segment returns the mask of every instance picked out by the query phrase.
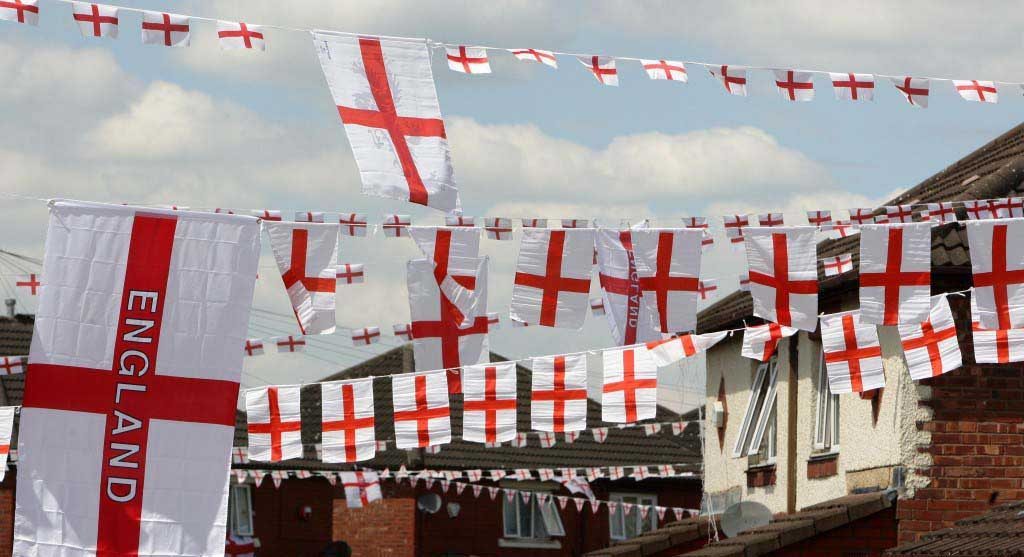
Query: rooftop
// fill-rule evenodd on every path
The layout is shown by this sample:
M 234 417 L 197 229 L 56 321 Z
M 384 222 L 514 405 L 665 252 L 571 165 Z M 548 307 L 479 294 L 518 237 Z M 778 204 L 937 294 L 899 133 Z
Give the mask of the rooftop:
M 900 546 L 888 551 L 885 555 L 892 556 L 924 557 L 956 555 L 965 556 L 1024 556 L 1024 500 L 999 506 L 980 516 L 958 521 L 955 526 L 924 535 L 920 541 Z

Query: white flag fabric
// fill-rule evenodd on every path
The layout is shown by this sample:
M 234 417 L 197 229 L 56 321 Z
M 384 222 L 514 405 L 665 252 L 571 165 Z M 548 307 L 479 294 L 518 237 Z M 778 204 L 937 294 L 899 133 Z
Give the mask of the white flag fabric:
M 753 314 L 784 326 L 813 331 L 817 329 L 818 295 L 817 266 L 815 237 L 816 227 L 802 226 L 798 227 L 750 227 L 745 232 L 750 291 L 753 298 Z
M 994 220 L 976 220 L 966 222 L 970 251 L 974 288 L 973 297 L 976 301 L 980 326 L 986 329 L 1006 330 L 1024 328 L 1024 236 L 1024 219 L 1015 218 Z
M 359 169 L 364 194 L 408 201 L 444 211 L 456 209 L 459 205 L 449 146 L 432 75 L 429 50 L 424 40 L 396 40 L 314 33 L 314 41 L 325 77 L 343 123 Z
M 600 84 L 611 86 L 618 86 L 618 78 L 615 57 L 596 56 L 577 56 L 577 58 L 591 73 Z
M 339 218 L 340 232 L 343 236 L 358 237 L 365 237 L 367 233 L 368 222 L 366 213 L 340 213 Z
M 646 349 L 637 347 L 633 348 L 611 349 L 603 351 L 602 421 L 617 423 L 632 423 L 642 420 L 654 418 L 656 413 L 657 387 L 657 366 Z
M 305 336 L 282 336 L 280 337 L 273 337 L 269 340 L 275 344 L 278 353 L 287 353 L 304 352 L 306 344 Z
M 537 218 L 521 218 L 521 224 L 523 228 L 547 228 L 547 219 Z
M 277 462 L 288 459 L 303 458 L 303 447 L 301 439 L 300 390 L 299 386 L 270 386 L 247 390 L 245 398 L 248 430 L 248 447 L 250 460 L 254 461 Z
M 586 428 L 587 408 L 587 358 L 584 353 L 566 356 L 549 356 L 532 358 L 531 428 L 538 431 L 556 432 L 579 431 Z
M 0 407 L 0 481 L 3 481 L 5 476 L 10 453 L 14 419 L 16 407 L 10 406 L 6 407 Z
M 937 203 L 930 203 L 926 204 L 927 209 L 922 214 L 922 220 L 940 223 L 957 222 L 958 218 L 954 202 L 939 202 Z
M 84 36 L 117 38 L 119 26 L 118 7 L 77 1 L 72 3 L 74 19 L 79 27 L 81 34 Z
M 322 407 L 322 461 L 331 463 L 364 461 L 374 457 L 376 450 L 373 386 L 373 378 L 368 377 L 354 380 L 321 383 Z
M 902 346 L 912 379 L 917 380 L 933 377 L 949 372 L 962 366 L 962 358 L 957 337 L 957 332 L 953 316 L 946 295 L 938 295 L 931 298 L 931 307 L 929 319 L 921 324 L 900 324 L 898 328 Z
M 519 60 L 541 63 L 552 68 L 557 68 L 557 59 L 553 52 L 544 50 L 529 48 L 511 49 L 510 53 Z
M 484 443 L 508 442 L 514 439 L 516 434 L 516 408 L 517 382 L 515 362 L 497 362 L 463 367 L 461 376 L 463 399 L 463 440 Z
M 980 324 L 975 291 L 971 297 L 972 334 L 975 359 L 976 363 L 1008 363 L 1024 361 L 1024 329 L 985 329 Z
M 814 97 L 814 87 L 811 72 L 805 72 L 790 70 L 773 70 L 775 77 L 775 82 L 778 90 L 782 97 L 791 101 L 811 101 Z
M 142 44 L 157 44 L 169 47 L 188 47 L 190 43 L 190 20 L 189 16 L 149 11 L 144 11 L 142 17 Z
M 419 448 L 449 443 L 451 438 L 447 374 L 443 371 L 392 375 L 395 439 L 397 448 Z
M 512 239 L 512 228 L 511 219 L 507 218 L 498 217 L 494 218 L 485 218 L 484 227 L 488 239 L 503 241 L 507 241 Z
M 823 274 L 827 277 L 831 277 L 840 275 L 853 270 L 852 254 L 843 254 L 836 256 L 822 259 Z
M 512 319 L 531 325 L 578 329 L 582 327 L 587 314 L 595 232 L 593 229 L 554 229 L 523 229 L 510 310 Z
M 964 200 L 963 203 L 965 210 L 969 220 L 982 220 L 995 218 L 994 212 L 988 200 Z
M 18 485 L 13 553 L 17 555 L 94 555 L 102 548 L 110 554 L 219 555 L 224 548 L 228 480 L 239 382 L 259 254 L 259 223 L 253 217 L 59 201 L 52 203 L 43 267 L 44 284 L 36 316 L 19 431 Z
M 763 325 L 746 327 L 744 334 L 741 350 L 742 356 L 764 362 L 768 361 L 774 354 L 781 339 L 792 336 L 797 333 L 799 329 L 781 326 L 776 323 L 769 323 Z
M 370 326 L 372 327 L 367 327 L 352 329 L 350 330 L 352 342 L 354 346 L 366 346 L 378 343 L 380 341 L 381 333 L 380 328 L 376 326 Z
M 860 255 L 860 318 L 865 323 L 892 325 L 903 323 L 920 323 L 927 319 L 930 307 L 931 234 L 932 224 L 928 222 L 900 224 L 868 224 L 861 226 Z
M 217 30 L 219 45 L 222 50 L 233 50 L 240 49 L 266 51 L 266 43 L 262 26 L 249 24 L 242 22 L 223 21 L 219 20 L 217 24 Z
M 356 471 L 352 472 L 339 472 L 338 474 L 345 492 L 347 508 L 361 508 L 382 498 L 378 474 L 374 471 Z
M 296 211 L 294 220 L 297 222 L 324 223 L 324 213 L 319 211 Z
M 829 73 L 834 89 L 835 95 L 838 100 L 869 101 L 873 100 L 874 84 L 874 76 L 870 74 L 846 73 Z
M 19 0 L 17 1 L 3 2 L 0 6 L 0 20 L 11 21 L 37 26 L 38 24 L 39 11 L 38 0 Z
M 389 214 L 383 216 L 381 227 L 386 237 L 405 237 L 409 235 L 409 228 L 411 224 L 411 216 L 403 214 Z
M 834 394 L 842 394 L 854 392 L 860 393 L 884 387 L 885 381 L 879 340 L 876 325 L 863 323 L 860 318 L 860 311 L 855 310 L 827 315 L 821 317 L 821 331 L 822 345 L 829 382 L 830 392 Z
M 262 339 L 246 339 L 244 347 L 245 352 L 247 356 L 259 356 L 264 354 L 264 347 Z
M 447 61 L 449 69 L 453 71 L 468 74 L 487 74 L 491 73 L 487 52 L 485 48 L 461 46 L 455 47 L 445 47 Z
M 659 331 L 657 305 L 645 303 L 638 262 L 633 242 L 633 234 L 640 231 L 605 229 L 599 229 L 597 236 L 597 244 L 599 279 L 603 294 L 603 309 L 610 327 L 615 345 L 629 345 L 661 339 L 663 335 Z
M 646 348 L 652 358 L 659 367 L 667 366 L 686 358 L 705 351 L 724 339 L 729 335 L 728 331 L 697 335 L 689 334 L 658 341 L 646 343 Z
M 694 330 L 696 326 L 696 313 L 701 263 L 701 246 L 703 230 L 687 228 L 664 229 L 645 228 L 631 231 L 640 286 L 643 293 L 641 300 L 657 317 L 660 332 L 669 334 L 682 331 Z
M 345 263 L 335 266 L 335 276 L 336 280 L 344 284 L 359 284 L 365 281 L 364 263 Z
M 998 91 L 994 82 L 990 81 L 966 80 L 953 80 L 953 84 L 955 89 L 962 98 L 969 101 L 989 103 L 996 103 L 998 100 Z
M 917 108 L 927 108 L 929 95 L 930 83 L 927 78 L 915 78 L 906 76 L 904 77 L 891 77 L 890 79 L 895 87 L 909 104 Z
M 263 226 L 267 230 L 273 252 L 302 334 L 329 334 L 334 332 L 336 325 L 335 317 L 336 309 L 335 295 L 337 283 L 336 262 L 338 258 L 338 242 L 339 224 L 280 222 L 264 222 Z
M 684 63 L 679 61 L 661 60 L 641 60 L 642 65 L 649 78 L 653 80 L 666 80 L 682 82 L 684 83 L 688 81 L 688 75 Z
M 433 262 L 427 259 L 410 260 L 407 264 L 407 282 L 412 326 L 414 357 L 417 370 L 449 369 L 484 362 L 488 356 L 487 343 L 488 324 L 486 315 L 487 275 L 486 258 L 448 257 L 448 274 L 457 277 L 466 277 L 474 286 L 474 294 L 478 297 L 470 326 L 461 327 L 460 315 L 438 284 L 435 274 L 436 268 Z
M 726 91 L 730 94 L 740 96 L 747 96 L 747 67 L 739 66 L 720 65 L 722 66 L 708 66 L 708 70 L 711 75 L 722 83 Z

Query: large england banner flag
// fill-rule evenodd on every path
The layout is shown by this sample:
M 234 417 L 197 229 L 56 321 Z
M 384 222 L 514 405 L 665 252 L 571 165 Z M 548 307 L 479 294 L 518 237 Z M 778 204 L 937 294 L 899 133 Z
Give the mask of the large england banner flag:
M 53 202 L 43 265 L 45 274 L 32 343 L 20 426 L 17 500 L 13 551 L 15 555 L 203 556 L 224 554 L 229 470 L 243 352 L 260 251 L 258 220 L 247 216 L 158 210 L 73 202 Z
M 457 208 L 459 204 L 449 146 L 434 84 L 428 48 L 425 40 L 392 40 L 369 37 L 343 36 L 317 32 L 313 34 L 323 71 L 348 137 L 361 176 L 364 194 L 403 200 L 446 211 Z

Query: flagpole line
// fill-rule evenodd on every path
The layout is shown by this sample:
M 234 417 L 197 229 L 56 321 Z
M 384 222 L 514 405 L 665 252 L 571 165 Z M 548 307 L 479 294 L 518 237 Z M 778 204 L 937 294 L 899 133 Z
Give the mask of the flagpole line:
M 511 468 L 478 468 L 481 472 L 486 473 L 493 470 L 505 473 L 502 479 L 514 476 L 516 470 L 527 470 L 531 472 L 536 472 L 540 470 L 559 470 L 563 469 L 576 470 L 596 469 L 607 470 L 614 468 L 633 468 L 669 466 L 683 468 L 696 468 L 701 466 L 697 463 L 687 463 L 677 462 L 675 463 L 641 464 L 632 464 L 589 466 L 566 466 L 533 468 L 535 467 Z M 312 471 L 333 473 L 344 472 L 348 470 L 333 470 L 326 467 L 317 470 L 284 468 L 262 469 L 257 467 L 264 465 L 279 467 L 287 462 L 270 462 L 247 460 L 248 462 L 231 464 L 246 466 L 245 470 L 258 471 Z M 431 479 L 442 479 L 444 470 L 425 468 L 404 471 L 411 478 L 416 475 L 429 474 Z M 344 462 L 332 463 L 323 462 L 327 465 L 338 466 L 351 466 L 355 469 L 370 471 L 381 473 L 384 469 L 358 465 L 360 463 L 348 463 Z M 484 473 L 479 480 L 470 480 L 466 478 L 461 478 L 472 484 L 478 481 L 494 481 Z M 695 477 L 694 472 L 686 471 L 676 476 L 689 477 Z M 394 470 L 388 469 L 390 473 L 389 478 L 394 478 L 398 469 Z M 459 470 L 464 474 L 466 470 Z

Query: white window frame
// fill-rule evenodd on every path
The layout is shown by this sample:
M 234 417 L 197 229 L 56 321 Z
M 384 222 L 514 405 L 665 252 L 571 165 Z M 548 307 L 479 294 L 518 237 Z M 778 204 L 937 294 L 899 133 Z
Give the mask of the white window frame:
M 839 395 L 830 393 L 830 386 L 823 354 L 823 351 L 819 363 L 818 381 L 816 391 L 816 408 L 813 450 L 819 453 L 837 453 L 840 448 L 840 407 Z
M 609 515 L 609 533 L 612 540 L 620 541 L 632 538 L 657 528 L 657 513 L 655 508 L 657 504 L 657 495 L 648 493 L 610 493 L 609 500 L 619 503 L 615 513 Z M 623 506 L 624 502 L 634 504 L 634 508 L 630 515 L 626 516 Z M 639 508 L 641 506 L 649 507 L 647 519 L 642 518 Z M 633 531 L 631 536 L 627 529 L 626 524 L 627 520 L 633 521 Z
M 240 536 L 254 536 L 253 510 L 250 484 L 236 484 L 232 483 L 230 487 L 229 506 L 230 510 L 229 515 L 230 521 L 229 528 L 231 533 Z M 248 512 L 242 512 L 244 508 Z
M 529 532 L 522 531 L 521 524 L 522 514 L 525 504 L 518 492 L 513 502 L 502 497 L 502 532 L 503 536 L 499 541 L 499 545 L 503 547 L 531 547 L 535 548 L 560 547 L 560 542 L 552 538 L 565 536 L 565 529 L 558 509 L 555 505 L 554 497 L 549 493 L 545 501 L 541 503 L 538 492 L 532 492 L 529 504 Z
M 776 420 L 770 419 L 775 417 L 777 374 L 777 360 L 774 356 L 769 362 L 763 362 L 758 366 L 750 393 L 747 408 L 736 441 L 732 454 L 733 458 L 740 458 L 757 454 L 764 440 L 766 432 L 769 432 L 767 448 L 769 462 L 775 459 L 775 432 Z

